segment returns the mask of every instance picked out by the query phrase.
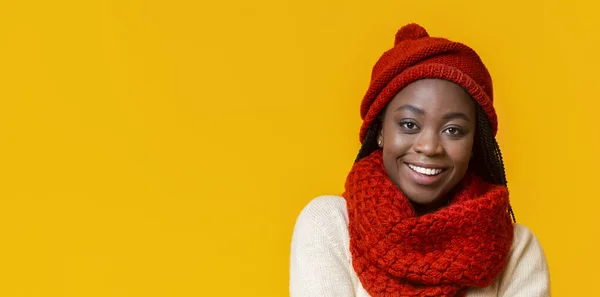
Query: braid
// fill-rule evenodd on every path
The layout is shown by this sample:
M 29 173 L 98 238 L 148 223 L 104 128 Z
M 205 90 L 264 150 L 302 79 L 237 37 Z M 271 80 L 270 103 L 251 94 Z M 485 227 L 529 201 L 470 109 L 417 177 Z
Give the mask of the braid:
M 473 147 L 473 159 L 471 163 L 476 173 L 483 178 L 494 184 L 507 186 L 507 182 L 503 160 L 500 148 L 493 134 L 491 125 L 487 116 L 479 104 L 476 104 L 476 115 L 477 121 L 476 126 L 476 130 Z M 374 121 L 367 131 L 363 142 L 355 161 L 355 163 L 379 149 L 377 142 L 377 137 L 382 124 L 382 119 L 380 116 L 379 120 Z M 509 203 L 508 211 L 512 218 L 513 222 L 517 222 L 511 205 Z
M 490 122 L 486 114 L 478 103 L 476 106 L 476 110 L 477 126 L 473 151 L 474 152 L 472 163 L 477 174 L 492 183 L 500 185 L 507 186 L 507 182 L 503 160 L 500 148 L 493 134 Z M 509 203 L 508 210 L 514 222 L 517 222 L 511 205 Z
M 379 148 L 377 142 L 377 138 L 382 122 L 381 120 L 376 120 L 372 124 L 367 131 L 361 147 L 357 156 L 355 160 L 355 163 L 363 158 L 368 156 Z

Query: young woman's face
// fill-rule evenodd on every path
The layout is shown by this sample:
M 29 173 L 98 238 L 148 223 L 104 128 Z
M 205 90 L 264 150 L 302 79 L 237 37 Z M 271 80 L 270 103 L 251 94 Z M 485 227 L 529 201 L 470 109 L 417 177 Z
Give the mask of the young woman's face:
M 387 106 L 379 139 L 383 144 L 383 164 L 390 178 L 411 201 L 419 205 L 434 205 L 443 202 L 445 197 L 463 178 L 467 170 L 472 151 L 475 129 L 475 103 L 464 89 L 458 85 L 448 81 L 436 79 L 424 79 L 412 83 L 401 90 Z

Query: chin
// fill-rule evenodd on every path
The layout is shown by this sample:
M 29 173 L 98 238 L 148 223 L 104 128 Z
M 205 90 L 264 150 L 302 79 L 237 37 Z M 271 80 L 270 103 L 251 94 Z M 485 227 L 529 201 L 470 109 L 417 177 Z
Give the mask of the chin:
M 429 191 L 422 189 L 413 189 L 411 186 L 405 187 L 399 187 L 402 192 L 411 202 L 423 205 L 433 204 L 441 199 L 438 191 Z
M 437 197 L 433 198 L 429 197 L 418 197 L 407 195 L 406 194 L 407 197 L 411 202 L 419 204 L 424 206 L 428 205 L 437 204 L 435 203 L 440 201 L 441 200 Z

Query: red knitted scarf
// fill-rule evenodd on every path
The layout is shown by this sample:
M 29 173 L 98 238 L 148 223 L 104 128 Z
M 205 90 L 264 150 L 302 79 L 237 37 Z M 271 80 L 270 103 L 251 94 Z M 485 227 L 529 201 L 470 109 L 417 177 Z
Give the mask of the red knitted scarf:
M 506 187 L 490 184 L 469 173 L 458 186 L 448 206 L 431 213 L 417 217 L 409 201 L 388 177 L 382 162 L 382 154 L 380 149 L 355 164 L 347 177 L 344 196 L 346 200 L 349 217 L 350 247 L 354 268 L 363 286 L 371 296 L 464 296 L 467 287 L 485 287 L 491 284 L 504 268 L 513 238 L 513 226 L 508 213 L 508 192 Z

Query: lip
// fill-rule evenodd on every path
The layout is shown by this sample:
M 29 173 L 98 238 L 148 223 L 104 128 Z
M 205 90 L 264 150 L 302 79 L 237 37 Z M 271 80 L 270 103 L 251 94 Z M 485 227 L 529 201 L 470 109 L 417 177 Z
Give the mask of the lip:
M 416 162 L 405 162 L 403 163 L 408 164 L 420 167 L 434 169 L 441 169 L 443 170 L 447 168 L 447 167 L 439 165 L 422 163 Z
M 413 181 L 415 183 L 419 185 L 426 186 L 430 186 L 440 181 L 447 172 L 446 168 L 441 166 L 437 166 L 429 164 L 417 163 L 404 163 L 404 167 L 405 167 L 409 176 Z M 408 164 L 426 168 L 437 169 L 442 169 L 443 171 L 437 175 L 431 176 L 422 174 L 415 171 L 410 168 Z

